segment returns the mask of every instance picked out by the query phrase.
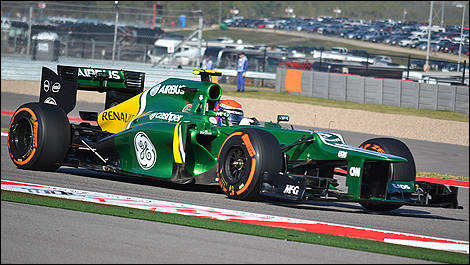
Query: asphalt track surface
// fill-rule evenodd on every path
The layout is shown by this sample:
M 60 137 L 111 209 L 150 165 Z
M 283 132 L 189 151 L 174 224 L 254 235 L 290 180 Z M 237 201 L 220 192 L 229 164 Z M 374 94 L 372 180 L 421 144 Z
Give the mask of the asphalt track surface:
M 318 246 L 250 236 L 136 220 L 27 205 L 2 201 L 2 240 L 1 261 L 7 263 L 96 263 L 279 263 L 416 263 L 416 260 L 329 247 Z M 460 240 L 469 241 L 469 189 L 459 188 L 459 202 L 465 209 L 450 209 L 404 206 L 398 210 L 379 214 L 366 211 L 358 203 L 312 202 L 285 202 L 279 201 L 251 202 L 231 200 L 221 193 L 218 186 L 188 185 L 179 185 L 156 180 L 99 173 L 88 170 L 64 167 L 54 172 L 27 171 L 17 169 L 10 160 L 5 137 L 1 137 L 1 177 L 5 179 L 77 189 L 199 205 L 340 224 Z M 444 171 L 459 170 L 468 172 L 468 147 L 403 139 L 413 152 L 419 170 L 431 171 L 434 166 Z M 14 111 L 20 104 L 38 100 L 36 98 L 2 92 L 2 110 Z M 366 135 L 342 133 L 347 143 L 356 146 L 370 137 Z M 77 109 L 100 110 L 97 104 L 79 102 Z M 2 115 L 2 128 L 8 127 L 10 117 Z M 425 160 L 430 160 L 429 166 L 419 164 Z M 73 111 L 70 116 L 79 116 Z M 454 167 L 448 164 L 455 163 Z

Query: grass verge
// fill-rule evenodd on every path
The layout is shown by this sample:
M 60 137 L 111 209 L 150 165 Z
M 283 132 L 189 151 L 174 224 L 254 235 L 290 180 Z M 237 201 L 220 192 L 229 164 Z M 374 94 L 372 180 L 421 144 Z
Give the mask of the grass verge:
M 469 177 L 467 176 L 456 176 L 447 174 L 431 172 L 420 171 L 416 171 L 416 176 L 421 177 L 434 178 L 445 179 L 463 181 L 469 181 Z
M 1 195 L 1 199 L 7 201 L 52 207 L 107 215 L 173 224 L 222 231 L 298 242 L 344 248 L 356 250 L 403 257 L 447 263 L 462 264 L 469 264 L 469 254 L 451 252 L 404 246 L 367 240 L 329 235 L 256 225 L 216 220 L 198 217 L 187 216 L 116 206 L 102 205 L 94 203 L 77 201 L 23 193 L 2 190 Z

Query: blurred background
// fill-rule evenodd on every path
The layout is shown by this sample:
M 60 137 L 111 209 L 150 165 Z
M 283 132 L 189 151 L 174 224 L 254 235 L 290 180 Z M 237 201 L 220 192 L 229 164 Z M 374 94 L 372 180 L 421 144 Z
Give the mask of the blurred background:
M 2 32 L 1 56 L 19 55 L 36 60 L 57 61 L 61 58 L 74 58 L 139 62 L 151 65 L 172 65 L 176 67 L 199 67 L 204 56 L 209 55 L 217 69 L 234 69 L 238 53 L 242 50 L 248 55 L 250 71 L 261 73 L 275 73 L 278 67 L 327 72 L 332 72 L 402 79 L 413 79 L 414 71 L 456 73 L 463 72 L 455 77 L 464 83 L 463 69 L 468 69 L 468 1 L 233 1 L 2 1 L 1 6 Z M 414 79 L 424 79 L 419 75 Z

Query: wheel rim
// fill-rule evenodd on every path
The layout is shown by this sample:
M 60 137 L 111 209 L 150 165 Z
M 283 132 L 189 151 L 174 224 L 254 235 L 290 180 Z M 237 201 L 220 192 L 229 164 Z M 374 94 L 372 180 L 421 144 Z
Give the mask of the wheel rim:
M 227 180 L 229 184 L 233 184 L 237 183 L 241 181 L 245 175 L 245 173 L 247 166 L 247 156 L 244 150 L 240 146 L 236 146 L 229 151 L 227 155 L 227 160 L 226 158 L 224 164 Z
M 27 156 L 27 153 L 31 151 L 33 131 L 33 126 L 29 119 L 25 118 L 20 118 L 14 125 L 10 133 L 10 141 L 14 148 L 15 154 L 19 157 L 23 157 Z

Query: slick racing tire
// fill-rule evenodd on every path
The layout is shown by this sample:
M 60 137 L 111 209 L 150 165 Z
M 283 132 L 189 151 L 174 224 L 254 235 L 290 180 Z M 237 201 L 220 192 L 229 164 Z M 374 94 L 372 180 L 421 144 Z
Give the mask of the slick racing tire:
M 401 141 L 396 139 L 390 138 L 375 138 L 366 141 L 362 143 L 359 147 L 361 148 L 378 152 L 390 154 L 406 158 L 408 161 L 405 163 L 394 163 L 390 164 L 392 175 L 390 179 L 396 181 L 415 181 L 416 175 L 416 169 L 414 159 L 412 154 L 408 147 Z M 400 208 L 403 204 L 388 204 L 377 202 L 368 201 L 360 202 L 363 207 L 369 210 L 378 211 L 387 211 L 394 210 Z
M 53 171 L 60 167 L 59 163 L 62 163 L 70 146 L 71 138 L 71 131 L 69 122 L 66 115 L 62 109 L 54 105 L 38 102 L 40 103 L 28 103 L 19 107 L 14 114 L 10 123 L 8 135 L 8 148 L 10 157 L 15 165 L 19 168 L 24 169 Z
M 260 129 L 254 128 L 239 129 L 229 135 L 223 144 L 219 152 L 217 167 L 217 175 L 221 188 L 228 197 L 233 199 L 248 200 L 256 201 L 262 199 L 259 193 L 264 172 L 277 172 L 281 171 L 283 161 L 279 143 L 275 137 L 270 133 Z

